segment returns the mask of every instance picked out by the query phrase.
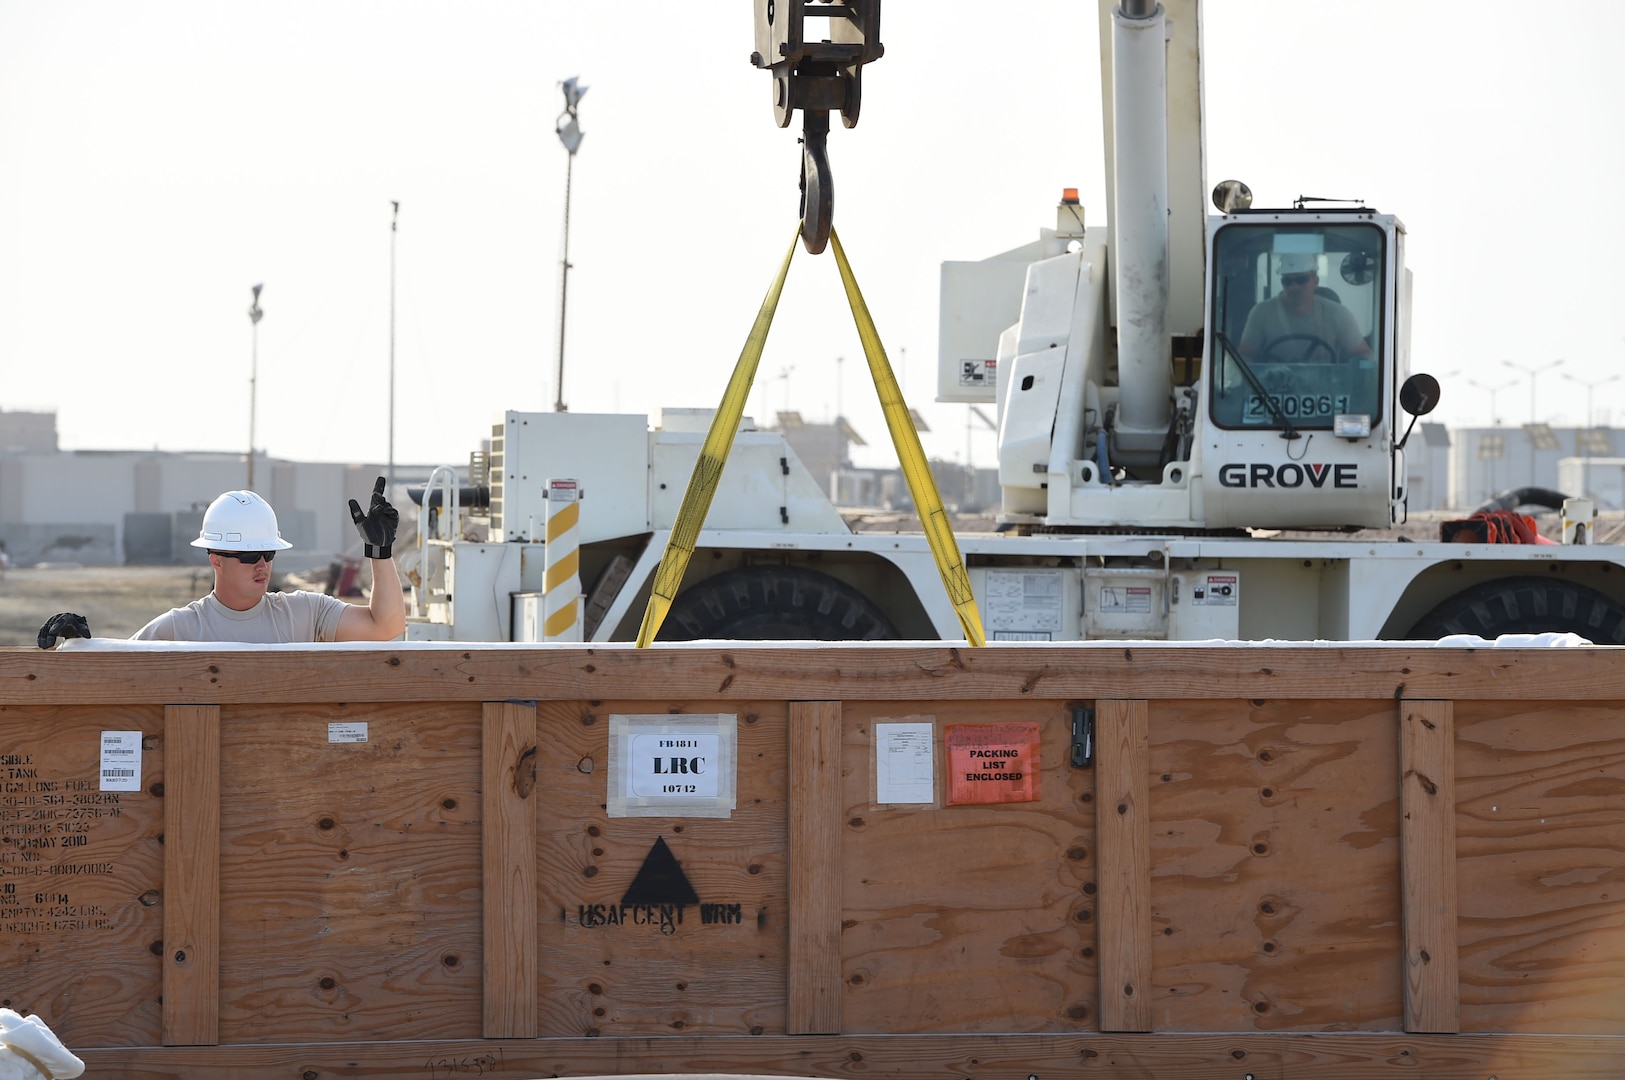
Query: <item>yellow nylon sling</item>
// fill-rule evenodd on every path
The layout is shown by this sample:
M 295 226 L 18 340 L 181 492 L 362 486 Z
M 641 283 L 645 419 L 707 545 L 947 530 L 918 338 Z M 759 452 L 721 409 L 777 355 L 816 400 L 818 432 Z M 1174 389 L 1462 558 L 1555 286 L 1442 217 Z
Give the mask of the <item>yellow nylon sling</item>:
M 639 648 L 647 647 L 655 638 L 677 594 L 735 438 L 768 333 L 800 236 L 799 222 L 775 280 L 764 299 L 703 444 L 660 563 L 655 572 L 650 595 L 636 643 Z
M 959 549 L 912 419 L 895 378 L 872 319 L 854 277 L 837 234 L 831 226 L 830 241 L 870 370 L 912 499 L 919 512 L 923 528 L 945 588 L 969 644 L 977 647 L 986 644 L 983 628 Z
M 800 222 L 772 287 L 764 299 L 703 444 L 660 563 L 655 572 L 650 597 L 636 643 L 641 649 L 652 644 L 679 590 L 735 438 L 800 235 Z M 839 241 L 831 229 L 831 240 L 842 279 L 892 438 L 942 580 L 970 645 L 986 644 L 981 622 L 952 530 L 915 429 L 866 306 Z

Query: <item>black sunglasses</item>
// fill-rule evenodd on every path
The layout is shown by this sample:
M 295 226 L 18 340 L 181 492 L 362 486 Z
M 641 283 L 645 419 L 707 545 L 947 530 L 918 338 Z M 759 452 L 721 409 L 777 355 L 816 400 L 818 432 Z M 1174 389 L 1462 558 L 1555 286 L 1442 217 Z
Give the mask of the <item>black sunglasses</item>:
M 226 558 L 234 559 L 246 565 L 254 565 L 263 560 L 269 562 L 273 560 L 276 552 L 271 550 L 259 551 L 227 551 L 211 550 L 210 554 Z
M 1281 282 L 1284 287 L 1294 287 L 1306 283 L 1312 275 L 1306 273 L 1300 274 L 1282 275 Z

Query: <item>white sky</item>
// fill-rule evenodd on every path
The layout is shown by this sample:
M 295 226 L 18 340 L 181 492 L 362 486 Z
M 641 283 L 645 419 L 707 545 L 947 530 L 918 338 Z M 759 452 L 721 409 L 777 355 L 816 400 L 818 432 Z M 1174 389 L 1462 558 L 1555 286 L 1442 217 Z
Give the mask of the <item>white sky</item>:
M 265 282 L 258 346 L 258 444 L 272 455 L 301 460 L 384 461 L 389 451 L 390 199 L 402 201 L 396 259 L 395 460 L 463 465 L 501 409 L 550 409 L 555 394 L 565 153 L 553 131 L 563 78 L 581 76 L 584 141 L 574 167 L 565 399 L 575 413 L 715 405 L 796 223 L 799 126 L 775 127 L 767 75 L 750 67 L 751 3 L 439 2 L 0 0 L 0 408 L 56 410 L 64 449 L 242 450 L 248 444 L 251 284 Z M 1619 204 L 1625 168 L 1625 4 L 1595 3 L 1558 17 L 1526 2 L 1418 3 L 1413 0 L 1209 0 L 1204 9 L 1208 181 L 1245 179 L 1264 206 L 1302 194 L 1360 198 L 1405 220 L 1415 287 L 1413 366 L 1442 376 L 1445 423 L 1487 424 L 1492 400 L 1507 423 L 1529 420 L 1529 376 L 1506 362 L 1535 368 L 1540 420 L 1583 423 L 1587 390 L 1560 373 L 1596 382 L 1624 370 L 1625 221 Z M 968 410 L 934 403 L 939 263 L 984 257 L 1035 238 L 1063 186 L 1079 186 L 1092 223 L 1105 221 L 1095 9 L 1087 0 L 888 0 L 882 20 L 886 57 L 866 69 L 862 123 L 830 133 L 837 226 L 908 398 L 930 420 L 929 454 L 964 461 Z M 832 258 L 797 255 L 750 404 L 758 417 L 789 405 L 815 421 L 843 411 L 870 441 L 859 464 L 895 463 Z M 1595 389 L 1597 418 L 1624 421 L 1625 379 Z M 978 429 L 969 445 L 975 464 L 993 464 L 991 435 Z

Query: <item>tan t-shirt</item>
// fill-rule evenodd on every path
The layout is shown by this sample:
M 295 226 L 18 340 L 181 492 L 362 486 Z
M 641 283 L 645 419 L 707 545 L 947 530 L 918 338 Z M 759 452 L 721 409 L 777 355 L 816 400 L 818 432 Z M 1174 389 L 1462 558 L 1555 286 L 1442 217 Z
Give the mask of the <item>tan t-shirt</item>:
M 1316 363 L 1331 363 L 1353 356 L 1365 343 L 1353 314 L 1341 304 L 1316 295 L 1309 310 L 1302 314 L 1291 312 L 1278 296 L 1255 306 L 1249 313 L 1239 345 L 1242 354 L 1251 361 L 1269 359 L 1279 362 L 1298 361 Z M 1280 339 L 1294 338 L 1274 354 L 1266 356 L 1270 346 Z M 1326 346 L 1338 350 L 1338 355 L 1333 355 L 1310 338 L 1325 342 Z
M 237 612 L 221 603 L 212 592 L 183 608 L 176 608 L 154 619 L 133 635 L 132 639 L 174 641 L 272 643 L 334 642 L 340 619 L 347 605 L 338 598 L 308 591 L 268 592 L 252 609 Z

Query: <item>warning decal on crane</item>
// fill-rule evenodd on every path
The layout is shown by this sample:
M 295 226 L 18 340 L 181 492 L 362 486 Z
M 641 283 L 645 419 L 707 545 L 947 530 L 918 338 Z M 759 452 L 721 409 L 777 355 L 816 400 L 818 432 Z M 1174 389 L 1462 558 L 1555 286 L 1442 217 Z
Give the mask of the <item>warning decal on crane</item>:
M 1064 625 L 1063 608 L 1065 596 L 1064 571 L 1050 568 L 1025 568 L 1017 570 L 987 570 L 984 581 L 985 628 L 994 640 L 1055 640 L 1061 637 Z
M 984 388 L 990 386 L 996 378 L 996 359 L 960 360 L 959 383 L 960 387 Z
M 1202 576 L 1192 589 L 1192 601 L 1194 605 L 1213 606 L 1237 606 L 1239 599 L 1239 590 L 1238 577 L 1235 573 L 1223 574 L 1209 573 Z
M 1152 611 L 1152 591 L 1150 587 L 1140 586 L 1119 587 L 1115 586 L 1101 587 L 1099 595 L 1099 609 L 1102 613 L 1123 614 L 1146 614 Z

